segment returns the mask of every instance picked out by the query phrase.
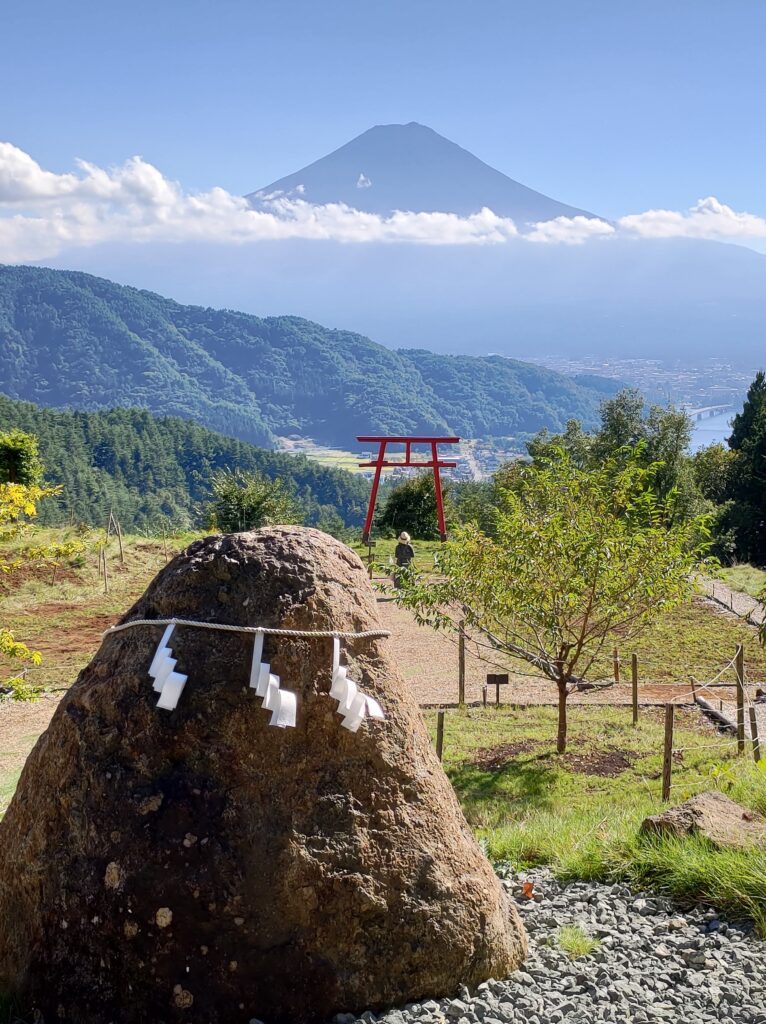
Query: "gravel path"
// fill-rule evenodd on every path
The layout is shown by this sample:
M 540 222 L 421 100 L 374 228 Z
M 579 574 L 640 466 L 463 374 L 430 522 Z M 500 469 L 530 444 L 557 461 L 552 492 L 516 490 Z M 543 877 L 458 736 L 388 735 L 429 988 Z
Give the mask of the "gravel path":
M 425 1001 L 381 1014 L 338 1014 L 335 1024 L 415 1024 L 578 1024 L 606 1021 L 618 1024 L 713 1024 L 766 1024 L 766 945 L 753 935 L 749 926 L 724 922 L 714 911 L 698 908 L 682 915 L 661 897 L 634 895 L 627 886 L 584 883 L 559 884 L 546 869 L 518 874 L 504 884 L 514 896 L 530 938 L 530 955 L 521 969 L 507 979 L 483 983 L 472 995 L 464 988 L 457 998 Z M 563 925 L 577 925 L 600 943 L 592 954 L 571 961 L 556 941 Z M 534 899 L 522 898 L 521 882 L 534 882 Z
M 759 601 L 747 594 L 730 588 L 724 583 L 718 580 L 704 578 L 701 582 L 705 593 L 718 604 L 733 611 L 738 617 L 749 618 L 752 623 L 757 624 L 764 621 L 764 611 Z
M 762 752 L 762 756 L 766 756 L 766 717 L 766 703 L 756 702 L 752 704 L 755 710 L 758 733 Z M 725 699 L 718 701 L 710 698 L 709 693 L 705 691 L 704 696 L 716 709 L 721 711 L 734 725 L 737 720 L 737 710 L 736 699 Z M 745 710 L 745 733 L 747 738 L 752 739 L 751 725 L 748 706 Z M 750 699 L 752 700 L 754 695 L 754 688 L 749 688 Z M 727 694 L 730 691 L 721 691 Z

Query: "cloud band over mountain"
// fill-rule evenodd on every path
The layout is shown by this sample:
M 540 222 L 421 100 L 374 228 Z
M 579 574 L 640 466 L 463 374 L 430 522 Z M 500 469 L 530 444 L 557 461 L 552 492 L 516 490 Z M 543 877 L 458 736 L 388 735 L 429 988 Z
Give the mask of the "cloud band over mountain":
M 110 242 L 208 242 L 232 244 L 284 239 L 333 240 L 344 243 L 399 242 L 430 245 L 505 244 L 514 239 L 537 244 L 582 244 L 619 235 L 646 238 L 684 237 L 742 242 L 766 238 L 766 218 L 734 210 L 713 197 L 700 200 L 687 211 L 655 210 L 624 216 L 614 223 L 583 215 L 519 224 L 486 208 L 464 217 L 450 212 L 396 212 L 384 215 L 357 210 L 343 203 L 311 204 L 297 194 L 271 196 L 261 207 L 254 209 L 247 199 L 218 188 L 191 194 L 140 157 L 132 157 L 119 167 L 105 169 L 84 161 L 76 162 L 76 171 L 60 174 L 43 169 L 30 155 L 8 142 L 0 144 L 0 262 L 15 263 L 48 259 L 70 249 Z

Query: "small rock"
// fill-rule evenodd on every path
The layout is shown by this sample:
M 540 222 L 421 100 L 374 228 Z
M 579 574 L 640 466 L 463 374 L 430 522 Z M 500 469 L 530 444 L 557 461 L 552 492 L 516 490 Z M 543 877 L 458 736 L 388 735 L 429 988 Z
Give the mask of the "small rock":
M 159 928 L 167 928 L 172 923 L 173 915 L 170 909 L 171 908 L 163 907 L 158 909 L 155 915 L 155 922 Z

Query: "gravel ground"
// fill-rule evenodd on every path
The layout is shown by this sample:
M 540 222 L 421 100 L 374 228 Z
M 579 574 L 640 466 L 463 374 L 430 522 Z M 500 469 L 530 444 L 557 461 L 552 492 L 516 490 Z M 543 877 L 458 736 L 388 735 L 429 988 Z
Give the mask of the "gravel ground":
M 530 955 L 521 969 L 507 979 L 485 981 L 472 995 L 464 988 L 457 998 L 425 1001 L 381 1014 L 338 1014 L 334 1024 L 413 1024 L 583 1024 L 604 1021 L 626 1024 L 713 1024 L 766 1024 L 766 944 L 757 939 L 747 924 L 727 923 L 711 910 L 700 908 L 681 914 L 670 903 L 654 895 L 635 895 L 627 886 L 586 883 L 559 884 L 546 869 L 517 874 L 504 883 L 515 899 L 529 935 Z M 572 961 L 557 943 L 559 930 L 564 925 L 576 925 L 600 943 L 591 954 Z M 534 898 L 523 898 L 521 883 L 534 882 Z
M 720 580 L 702 579 L 703 591 L 713 600 L 724 607 L 731 610 L 740 617 L 750 617 L 753 622 L 758 623 L 762 622 L 764 618 L 764 611 L 759 601 L 749 595 L 737 590 L 733 590 Z
M 756 720 L 762 756 L 766 756 L 766 718 L 766 703 L 757 702 L 753 704 L 756 714 Z M 734 725 L 737 720 L 737 708 L 736 701 L 726 699 L 719 701 L 711 698 L 708 692 L 704 692 L 703 696 L 717 709 L 721 711 Z M 745 732 L 747 737 L 752 739 L 752 733 L 748 707 L 745 711 Z M 753 688 L 749 688 L 751 701 L 753 698 Z M 728 694 L 728 690 L 723 692 Z

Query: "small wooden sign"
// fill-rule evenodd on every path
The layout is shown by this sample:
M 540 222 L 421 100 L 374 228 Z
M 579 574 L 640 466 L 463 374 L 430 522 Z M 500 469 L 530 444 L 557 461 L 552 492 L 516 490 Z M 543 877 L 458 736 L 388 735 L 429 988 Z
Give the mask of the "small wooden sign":
M 500 686 L 509 684 L 509 674 L 487 673 L 487 687 L 494 685 L 496 689 L 496 705 L 499 705 L 500 701 Z

